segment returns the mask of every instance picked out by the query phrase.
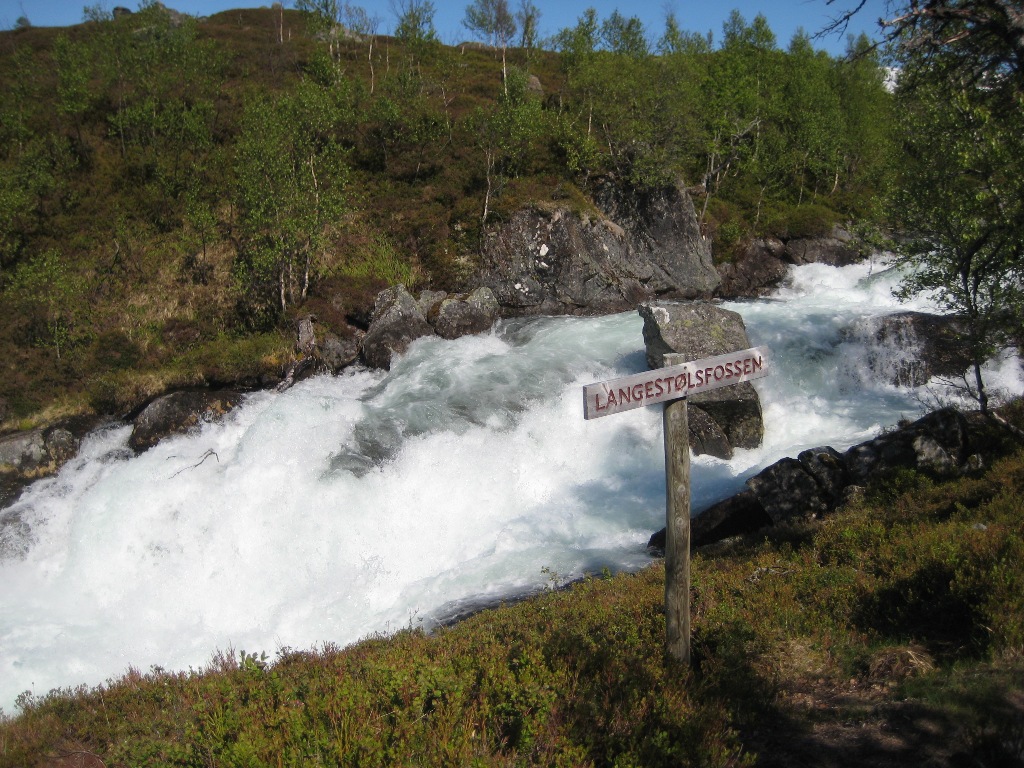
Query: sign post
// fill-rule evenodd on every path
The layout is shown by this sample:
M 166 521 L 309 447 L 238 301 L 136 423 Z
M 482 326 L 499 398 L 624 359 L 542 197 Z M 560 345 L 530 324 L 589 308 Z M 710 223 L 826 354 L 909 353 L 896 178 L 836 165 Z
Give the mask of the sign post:
M 766 376 L 769 371 L 767 349 L 759 347 L 696 361 L 683 362 L 681 354 L 665 354 L 666 367 L 630 376 L 584 386 L 584 417 L 590 419 L 656 403 L 663 403 L 663 429 L 666 481 L 665 608 L 666 616 L 666 652 L 673 658 L 685 664 L 690 664 L 690 469 L 687 395 Z

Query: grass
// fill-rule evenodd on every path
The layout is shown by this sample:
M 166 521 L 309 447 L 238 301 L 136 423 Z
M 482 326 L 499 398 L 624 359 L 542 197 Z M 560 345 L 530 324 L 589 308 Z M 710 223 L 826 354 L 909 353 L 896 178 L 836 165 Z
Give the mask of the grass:
M 872 487 L 826 519 L 698 552 L 693 561 L 693 668 L 682 668 L 664 657 L 663 568 L 657 564 L 637 574 L 597 577 L 511 605 L 488 610 L 432 634 L 412 629 L 343 648 L 281 649 L 274 655 L 224 650 L 204 670 L 136 672 L 95 689 L 65 690 L 19 701 L 19 713 L 0 722 L 0 766 L 63 764 L 160 765 L 738 766 L 743 765 L 1017 765 L 1024 752 L 1024 450 L 1012 449 L 972 476 L 940 481 L 906 471 Z

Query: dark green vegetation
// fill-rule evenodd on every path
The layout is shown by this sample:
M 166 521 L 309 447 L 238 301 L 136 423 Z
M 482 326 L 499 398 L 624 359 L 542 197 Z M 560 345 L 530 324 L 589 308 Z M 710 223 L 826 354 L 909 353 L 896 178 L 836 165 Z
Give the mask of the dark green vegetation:
M 722 544 L 696 555 L 693 564 L 694 669 L 664 659 L 663 570 L 659 565 L 634 575 L 598 577 L 517 604 L 489 610 L 432 634 L 408 629 L 389 639 L 370 639 L 347 649 L 281 650 L 270 660 L 263 653 L 223 652 L 204 672 L 133 671 L 101 688 L 22 697 L 19 715 L 0 724 L 0 766 L 69 764 L 144 765 L 437 765 L 639 766 L 818 765 L 1018 765 L 1024 750 L 1024 454 L 996 434 L 982 435 L 988 471 L 950 481 L 903 471 L 867 489 L 832 515 L 762 537 Z
M 968 319 L 966 336 L 974 359 L 974 378 L 969 387 L 984 412 L 988 399 L 980 367 L 997 350 L 1020 344 L 1024 322 L 1024 292 L 1021 267 L 1024 260 L 1024 19 L 1018 2 L 949 0 L 910 10 L 893 32 L 903 68 L 897 93 L 906 150 L 894 206 L 901 231 L 908 237 L 901 249 L 916 271 L 905 287 L 907 291 L 936 291 L 946 309 Z
M 537 46 L 535 6 L 523 6 L 521 40 L 479 21 L 502 49 L 442 46 L 432 31 L 430 3 L 409 0 L 396 38 L 375 35 L 375 24 L 350 3 L 307 2 L 308 12 L 274 9 L 228 11 L 203 20 L 175 17 L 151 1 L 133 15 L 113 17 L 94 6 L 86 23 L 67 29 L 20 28 L 0 34 L 0 332 L 0 392 L 7 428 L 84 410 L 125 413 L 168 388 L 205 384 L 252 384 L 279 373 L 292 355 L 291 320 L 310 311 L 336 333 L 365 317 L 377 290 L 392 282 L 446 289 L 463 287 L 479 263 L 483 233 L 523 205 L 560 205 L 588 211 L 593 182 L 611 177 L 623 185 L 656 186 L 680 179 L 693 189 L 704 226 L 723 259 L 748 236 L 825 233 L 833 222 L 867 215 L 887 175 L 891 100 L 864 40 L 850 44 L 863 56 L 843 61 L 816 51 L 802 34 L 782 50 L 762 17 L 750 23 L 734 13 L 718 46 L 681 30 L 671 17 L 661 35 L 618 13 L 602 20 L 590 12 L 567 26 L 547 47 Z M 341 20 L 360 33 L 352 36 L 332 23 Z

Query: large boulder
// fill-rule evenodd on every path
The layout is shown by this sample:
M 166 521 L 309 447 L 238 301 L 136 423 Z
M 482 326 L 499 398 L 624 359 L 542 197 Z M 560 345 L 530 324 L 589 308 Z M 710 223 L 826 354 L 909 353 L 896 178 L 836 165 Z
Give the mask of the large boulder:
M 491 289 L 505 314 L 573 314 L 622 311 L 655 297 L 699 298 L 711 296 L 720 279 L 712 263 L 710 242 L 701 233 L 692 201 L 683 187 L 673 187 L 646 194 L 628 194 L 608 184 L 596 196 L 601 213 L 583 214 L 564 208 L 533 207 L 516 212 L 500 229 L 490 233 L 485 243 L 483 265 L 475 281 Z
M 833 232 L 832 236 L 811 238 L 795 238 L 786 242 L 786 255 L 793 264 L 819 263 L 838 267 L 847 266 L 863 260 L 863 255 L 856 246 L 851 236 L 840 229 L 836 228 Z
M 351 329 L 351 334 L 345 338 L 329 332 L 324 333 L 317 343 L 315 353 L 319 367 L 335 374 L 359 360 L 361 340 L 364 334 L 357 329 Z
M 709 507 L 691 520 L 690 540 L 692 549 L 715 543 L 724 539 L 753 532 L 771 525 L 773 521 L 761 505 L 755 493 L 748 489 L 725 499 Z M 647 547 L 655 554 L 660 556 L 664 554 L 666 531 L 662 529 L 650 537 Z
M 145 407 L 134 420 L 132 433 L 128 440 L 129 447 L 138 452 L 145 451 L 167 436 L 188 432 L 204 423 L 218 420 L 240 403 L 243 397 L 239 392 L 227 390 L 217 391 L 196 390 L 174 392 L 158 398 Z
M 403 354 L 415 339 L 434 334 L 433 329 L 427 321 L 419 305 L 404 285 L 397 285 L 383 291 L 377 296 L 369 328 L 361 343 L 361 354 L 364 361 L 371 368 L 390 370 L 393 356 Z
M 77 453 L 79 445 L 79 438 L 61 424 L 45 428 L 39 428 L 0 437 L 0 473 L 16 475 L 28 478 L 45 476 L 54 472 Z
M 740 314 L 706 302 L 653 302 L 640 305 L 639 313 L 644 320 L 643 332 L 649 368 L 665 367 L 664 356 L 669 353 L 681 353 L 688 360 L 702 359 L 750 348 L 750 343 Z M 759 397 L 750 382 L 741 383 L 691 395 L 688 400 L 691 417 L 690 444 L 696 454 L 707 453 L 723 458 L 731 458 L 733 448 L 752 448 L 760 445 L 763 435 L 763 421 Z M 727 441 L 725 446 L 708 424 L 708 419 L 715 424 Z
M 715 294 L 724 297 L 757 297 L 767 295 L 776 289 L 783 281 L 788 273 L 790 264 L 786 256 L 786 245 L 777 238 L 752 240 L 730 261 L 717 266 L 722 281 Z
M 945 408 L 853 447 L 842 454 L 828 446 L 801 452 L 796 459 L 783 458 L 746 481 L 747 490 L 712 505 L 692 520 L 691 546 L 703 546 L 731 536 L 752 533 L 769 526 L 818 517 L 836 509 L 854 488 L 868 483 L 874 478 L 897 469 L 913 469 L 939 476 L 957 475 L 977 466 L 971 438 L 971 422 L 955 409 Z M 651 536 L 649 547 L 656 552 L 664 549 L 664 530 Z
M 71 417 L 51 425 L 0 437 L 0 507 L 5 506 L 17 498 L 22 489 L 35 480 L 55 473 L 66 463 L 77 455 L 82 438 L 100 423 L 98 417 Z
M 490 329 L 499 315 L 500 307 L 491 290 L 485 286 L 477 289 L 465 298 L 447 297 L 441 300 L 429 317 L 436 333 L 443 338 L 448 339 L 485 332 Z
M 876 474 L 898 468 L 915 469 L 938 475 L 955 475 L 967 467 L 970 456 L 969 425 L 964 415 L 952 408 L 945 408 L 931 413 L 912 423 L 850 448 L 843 457 L 853 482 L 863 484 Z
M 796 459 L 785 458 L 768 467 L 757 475 L 747 480 L 746 484 L 755 495 L 759 503 L 773 523 L 777 524 L 793 518 L 814 517 L 834 509 L 842 498 L 842 492 L 849 483 L 849 473 L 841 455 L 831 447 L 822 447 L 801 452 Z
M 963 336 L 964 322 L 956 316 L 943 316 L 917 312 L 902 312 L 889 315 L 863 318 L 844 330 L 841 337 L 844 342 L 863 346 L 864 352 L 863 364 L 874 377 L 899 386 L 915 387 L 925 385 L 933 377 L 956 377 L 961 375 L 971 366 L 971 357 Z

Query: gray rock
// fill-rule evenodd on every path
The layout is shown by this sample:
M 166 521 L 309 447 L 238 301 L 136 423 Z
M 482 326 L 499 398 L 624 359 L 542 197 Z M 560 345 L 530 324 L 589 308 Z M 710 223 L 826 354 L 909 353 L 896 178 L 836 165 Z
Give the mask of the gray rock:
M 847 266 L 861 261 L 864 257 L 849 233 L 838 226 L 834 227 L 830 237 L 794 238 L 786 242 L 786 255 L 795 264 L 820 263 L 838 267 Z
M 971 357 L 963 336 L 964 324 L 960 317 L 942 316 L 918 312 L 901 312 L 885 316 L 864 318 L 842 332 L 842 341 L 863 344 L 866 350 L 864 364 L 878 378 L 898 386 L 920 387 L 934 377 L 956 377 L 962 375 L 971 365 Z
M 752 533 L 771 525 L 773 521 L 761 505 L 755 493 L 750 490 L 745 490 L 709 507 L 691 520 L 691 549 L 709 545 L 730 537 Z M 650 537 L 647 547 L 655 553 L 664 555 L 666 529 L 662 529 Z
M 777 524 L 795 517 L 815 516 L 828 510 L 828 505 L 824 498 L 816 481 L 799 460 L 791 458 L 785 458 L 763 470 L 757 475 L 747 480 L 747 485 L 755 494 L 772 521 Z
M 361 342 L 361 354 L 364 361 L 369 367 L 390 370 L 393 356 L 404 353 L 415 339 L 434 333 L 415 300 L 403 285 L 398 285 L 381 292 L 377 297 L 369 329 Z
M 423 316 L 429 320 L 432 316 L 436 315 L 436 312 L 441 302 L 448 297 L 447 292 L 443 291 L 425 290 L 421 292 L 417 303 Z
M 0 472 L 22 475 L 28 477 L 44 476 L 53 472 L 77 454 L 80 442 L 78 437 L 62 425 L 56 425 L 45 428 L 39 428 L 24 432 L 12 434 L 0 438 Z
M 725 354 L 748 348 L 750 344 L 742 317 L 737 313 L 707 302 L 666 302 L 646 302 L 637 309 L 644 321 L 643 332 L 648 365 L 653 369 L 664 367 L 664 354 L 679 353 L 686 355 L 688 359 L 698 359 Z
M 644 320 L 643 333 L 649 367 L 653 369 L 664 367 L 664 355 L 670 353 L 681 353 L 690 361 L 750 348 L 750 343 L 740 314 L 703 302 L 652 302 L 640 306 L 639 313 Z M 718 426 L 719 432 L 727 438 L 730 447 L 727 452 L 721 445 L 715 447 L 714 455 L 731 455 L 732 448 L 752 448 L 760 445 L 763 435 L 763 421 L 760 403 L 755 389 L 748 381 L 734 385 L 695 394 L 688 398 L 690 404 L 699 408 Z M 702 440 L 695 440 L 691 429 L 691 449 L 699 455 L 706 447 Z M 707 425 L 700 421 L 698 427 L 702 433 L 709 434 Z
M 5 436 L 0 439 L 0 468 L 10 471 L 27 472 L 33 471 L 44 465 L 48 460 L 43 428 Z
M 785 245 L 777 239 L 758 240 L 751 241 L 731 262 L 716 265 L 722 280 L 715 295 L 732 298 L 763 296 L 775 290 L 784 281 L 789 269 L 789 264 L 786 258 Z
M 843 455 L 853 483 L 864 484 L 876 473 L 897 468 L 917 469 L 939 475 L 957 474 L 965 468 L 970 457 L 967 419 L 953 408 L 945 408 L 927 415 L 909 425 L 851 448 Z
M 441 301 L 433 323 L 434 331 L 444 339 L 453 339 L 466 335 L 481 333 L 489 330 L 498 316 L 499 306 L 490 288 L 482 287 L 477 289 L 465 299 L 448 298 Z
M 761 444 L 764 432 L 763 417 L 758 394 L 750 382 L 741 382 L 734 385 L 695 394 L 688 398 L 690 405 L 699 407 L 718 423 L 733 448 L 756 448 Z
M 941 475 L 972 471 L 980 458 L 969 451 L 969 420 L 952 408 L 931 413 L 915 422 L 854 447 L 843 454 L 828 446 L 801 452 L 797 459 L 785 458 L 766 468 L 746 482 L 749 489 L 711 506 L 692 519 L 691 546 L 703 546 L 731 536 L 755 532 L 766 526 L 823 515 L 844 504 L 855 503 L 863 496 L 865 486 L 875 475 L 899 468 L 910 468 Z M 648 546 L 654 550 L 664 549 L 664 530 L 652 536 Z
M 692 201 L 684 189 L 675 187 L 647 194 L 627 194 L 607 184 L 596 197 L 603 215 L 586 217 L 562 208 L 549 209 L 531 208 L 518 211 L 506 224 L 486 238 L 483 266 L 475 282 L 490 288 L 504 311 L 517 314 L 532 313 L 565 314 L 621 311 L 658 296 L 693 298 L 710 296 L 720 281 L 712 263 L 710 242 L 702 236 Z
M 334 334 L 329 333 L 324 335 L 323 341 L 318 344 L 317 351 L 317 357 L 324 368 L 332 373 L 337 373 L 346 367 L 353 364 L 359 359 L 360 351 L 360 342 L 364 333 L 354 329 L 352 335 L 346 338 L 342 338 Z
M 296 343 L 295 348 L 297 352 L 306 355 L 312 354 L 316 346 L 316 338 L 314 330 L 314 325 L 316 318 L 312 315 L 308 315 L 297 320 L 296 325 Z
M 798 456 L 798 460 L 804 468 L 816 481 L 828 509 L 833 509 L 843 501 L 845 491 L 851 480 L 843 455 L 830 446 L 824 446 L 801 452 Z
M 773 522 L 777 524 L 794 518 L 814 517 L 835 509 L 842 499 L 842 493 L 849 480 L 849 475 L 841 455 L 829 446 L 801 452 L 797 459 L 785 458 L 768 467 L 755 476 L 747 480 L 747 486 L 753 491 L 762 507 Z
M 133 450 L 140 452 L 147 450 L 165 437 L 194 429 L 202 423 L 218 420 L 241 402 L 241 394 L 234 391 L 197 391 L 176 392 L 165 395 L 151 402 L 134 420 L 133 430 L 128 443 Z
M 689 443 L 695 455 L 709 455 L 728 460 L 733 457 L 734 451 L 729 439 L 717 422 L 702 409 L 695 406 L 688 406 L 687 410 L 689 433 Z

